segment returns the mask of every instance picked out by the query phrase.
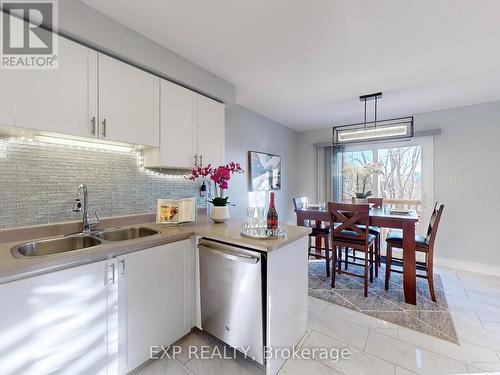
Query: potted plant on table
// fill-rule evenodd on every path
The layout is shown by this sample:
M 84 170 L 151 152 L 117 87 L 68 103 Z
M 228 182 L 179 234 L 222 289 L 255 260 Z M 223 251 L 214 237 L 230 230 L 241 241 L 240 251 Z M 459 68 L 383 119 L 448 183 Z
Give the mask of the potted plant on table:
M 228 188 L 228 183 L 232 175 L 236 173 L 240 174 L 244 172 L 239 163 L 231 162 L 230 163 L 213 168 L 210 164 L 204 167 L 200 166 L 193 168 L 191 175 L 188 176 L 188 179 L 193 181 L 199 178 L 208 178 L 213 181 L 215 190 L 213 199 L 209 201 L 213 206 L 210 216 L 213 221 L 217 223 L 221 223 L 229 219 L 230 215 L 228 205 L 230 205 L 229 198 L 225 196 L 225 192 Z
M 353 198 L 354 203 L 366 203 L 367 198 L 372 195 L 372 190 L 366 191 L 366 187 L 368 182 L 369 177 L 376 174 L 382 173 L 382 168 L 380 164 L 374 163 L 369 163 L 362 166 L 356 166 L 350 165 L 346 167 L 345 172 L 356 174 L 356 190 L 355 195 Z

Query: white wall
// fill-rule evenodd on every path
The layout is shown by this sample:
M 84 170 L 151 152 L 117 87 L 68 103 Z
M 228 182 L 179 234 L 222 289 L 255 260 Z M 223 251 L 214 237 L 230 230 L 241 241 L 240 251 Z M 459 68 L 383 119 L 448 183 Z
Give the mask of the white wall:
M 462 262 L 481 263 L 485 265 L 500 267 L 500 244 L 496 239 L 500 206 L 500 102 L 483 104 L 414 115 L 416 130 L 441 129 L 442 134 L 434 138 L 434 199 L 445 203 L 445 208 L 437 239 L 436 258 L 440 263 L 457 266 L 468 266 Z M 301 155 L 299 165 L 301 175 L 296 194 L 311 196 L 313 201 L 316 193 L 315 180 L 315 153 L 313 147 L 313 143 L 328 142 L 331 138 L 331 128 L 299 133 L 298 152 Z M 452 176 L 458 180 L 455 185 L 449 184 Z
M 259 114 L 238 105 L 234 105 L 226 109 L 226 160 L 240 162 L 246 173 L 242 175 L 236 175 L 230 182 L 230 187 L 227 194 L 236 207 L 230 207 L 232 216 L 242 218 L 246 217 L 246 210 L 248 206 L 248 184 L 249 180 L 248 151 L 260 151 L 280 155 L 282 164 L 282 188 L 276 192 L 276 206 L 280 220 L 295 223 L 292 200 L 296 183 L 297 172 L 296 165 L 296 150 L 298 133 Z

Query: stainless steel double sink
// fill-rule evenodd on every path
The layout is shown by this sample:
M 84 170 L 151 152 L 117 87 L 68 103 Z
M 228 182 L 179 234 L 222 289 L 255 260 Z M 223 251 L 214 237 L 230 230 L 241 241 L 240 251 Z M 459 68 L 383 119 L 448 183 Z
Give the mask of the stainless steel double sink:
M 129 240 L 156 235 L 160 232 L 146 227 L 130 227 L 128 228 L 118 228 L 106 230 L 101 230 L 85 234 L 81 233 L 68 235 L 63 237 L 35 241 L 15 246 L 11 250 L 12 255 L 17 258 L 28 257 L 46 256 L 92 247 L 108 242 L 124 241 Z

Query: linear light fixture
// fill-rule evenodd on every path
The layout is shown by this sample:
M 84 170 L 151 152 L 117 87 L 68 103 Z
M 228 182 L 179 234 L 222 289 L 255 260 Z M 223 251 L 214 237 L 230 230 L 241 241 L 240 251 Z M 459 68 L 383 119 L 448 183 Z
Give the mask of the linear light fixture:
M 378 121 L 377 116 L 377 111 L 378 99 L 382 97 L 382 92 L 360 96 L 360 101 L 364 102 L 364 122 L 352 124 L 336 126 L 333 127 L 333 145 L 344 145 L 367 142 L 376 142 L 394 140 L 409 140 L 413 138 L 414 134 L 414 120 L 413 116 Z M 375 100 L 375 106 L 374 121 L 367 122 L 367 113 L 366 108 L 368 100 Z
M 69 146 L 77 147 L 81 148 L 101 150 L 106 151 L 127 152 L 131 152 L 135 151 L 135 148 L 131 146 L 127 146 L 112 144 L 95 142 L 84 140 L 57 137 L 53 136 L 41 135 L 35 135 L 34 140 L 39 142 Z

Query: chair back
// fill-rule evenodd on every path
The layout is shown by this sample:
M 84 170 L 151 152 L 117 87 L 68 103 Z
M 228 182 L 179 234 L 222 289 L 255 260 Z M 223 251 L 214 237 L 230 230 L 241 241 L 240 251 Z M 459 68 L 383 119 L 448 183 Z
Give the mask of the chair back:
M 298 198 L 293 198 L 294 208 L 296 212 L 299 208 L 300 209 L 304 208 L 308 206 L 308 201 L 307 197 L 296 197 Z
M 429 251 L 430 253 L 433 249 L 438 228 L 440 221 L 444 208 L 444 204 L 439 204 L 436 202 L 432 213 L 427 232 L 426 239 L 429 244 Z
M 359 241 L 359 240 L 364 239 L 366 243 L 368 243 L 369 231 L 369 204 L 349 204 L 328 202 L 328 210 L 331 218 L 331 222 L 334 227 L 332 233 L 332 238 L 341 235 L 342 239 L 351 239 Z M 359 225 L 363 225 L 364 227 L 359 228 Z M 349 234 L 350 231 L 353 234 Z
M 383 206 L 383 198 L 372 197 L 368 197 L 370 198 L 367 198 L 367 203 L 372 204 L 374 208 L 382 208 Z

